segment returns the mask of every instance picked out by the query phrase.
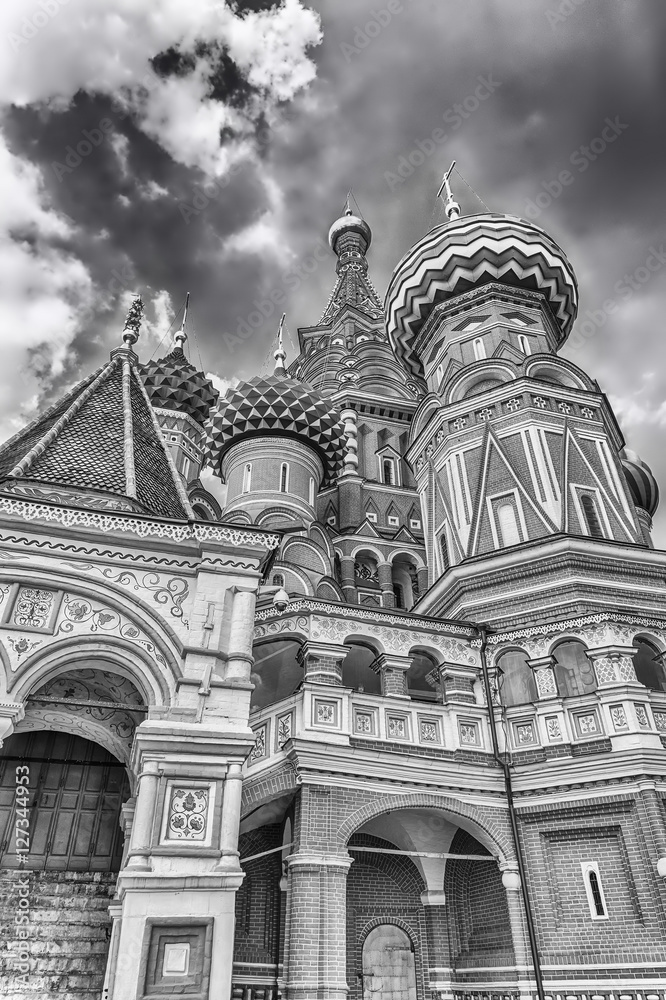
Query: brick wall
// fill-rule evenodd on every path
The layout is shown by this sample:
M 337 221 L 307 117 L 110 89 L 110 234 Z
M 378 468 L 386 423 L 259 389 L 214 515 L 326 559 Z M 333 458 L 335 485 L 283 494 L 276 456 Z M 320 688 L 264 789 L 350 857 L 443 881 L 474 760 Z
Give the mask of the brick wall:
M 514 957 L 506 894 L 499 869 L 495 864 L 465 860 L 451 860 L 447 861 L 444 884 L 452 964 L 464 966 L 492 966 L 513 965 Z M 457 830 L 450 847 L 451 853 L 489 855 L 488 851 L 472 836 L 464 830 Z
M 234 962 L 277 964 L 280 938 L 280 915 L 282 903 L 279 885 L 281 873 L 281 853 L 277 852 L 242 865 L 246 875 L 236 897 L 236 929 L 234 951 Z M 241 858 L 269 850 L 281 844 L 281 824 L 273 824 L 241 835 L 239 843 Z
M 3 1000 L 39 1000 L 55 995 L 61 1000 L 99 1000 L 104 980 L 111 925 L 108 906 L 115 890 L 116 874 L 105 872 L 25 871 L 4 869 L 0 873 L 0 964 Z M 27 876 L 29 880 L 29 907 L 24 911 L 29 918 L 27 941 L 18 941 L 16 919 L 19 885 Z M 27 944 L 30 970 L 25 976 L 16 970 L 12 958 L 23 944 Z

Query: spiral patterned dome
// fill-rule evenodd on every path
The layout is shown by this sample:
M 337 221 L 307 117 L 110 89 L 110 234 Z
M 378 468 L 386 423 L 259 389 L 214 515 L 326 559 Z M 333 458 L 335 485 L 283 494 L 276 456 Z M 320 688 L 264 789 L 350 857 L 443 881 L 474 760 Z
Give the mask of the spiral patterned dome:
M 621 461 L 625 477 L 633 500 L 636 506 L 646 511 L 653 517 L 658 507 L 659 501 L 659 488 L 656 480 L 652 472 L 646 463 L 642 461 L 636 453 L 625 448 L 621 457 Z
M 387 292 L 385 306 L 389 336 L 397 354 L 414 373 L 422 374 L 421 362 L 414 350 L 414 341 L 433 308 L 438 303 L 492 280 L 545 293 L 563 342 L 571 331 L 578 307 L 577 281 L 572 267 L 563 251 L 543 230 L 531 223 L 515 217 L 490 213 L 462 217 L 433 229 L 412 247 L 395 269 Z
M 153 406 L 187 413 L 198 423 L 203 426 L 212 407 L 217 401 L 219 395 L 211 382 L 188 361 L 181 347 L 175 347 L 167 357 L 139 366 L 146 390 Z
M 307 440 L 322 458 L 326 476 L 330 478 L 337 472 L 344 454 L 345 438 L 344 423 L 329 399 L 321 395 L 311 386 L 279 372 L 269 377 L 256 377 L 228 390 L 211 415 L 206 444 L 206 455 L 208 463 L 219 475 L 221 458 L 231 446 L 248 437 L 262 435 L 285 435 Z

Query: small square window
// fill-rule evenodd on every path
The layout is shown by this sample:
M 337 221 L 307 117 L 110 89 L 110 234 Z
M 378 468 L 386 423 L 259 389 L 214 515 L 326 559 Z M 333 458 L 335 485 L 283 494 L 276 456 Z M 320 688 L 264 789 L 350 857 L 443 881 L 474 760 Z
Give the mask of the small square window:
M 395 516 L 389 515 L 387 519 L 388 523 L 388 525 L 393 526 L 399 526 L 399 518 Z
M 366 511 L 366 517 L 369 522 L 373 523 L 377 523 L 377 514 L 373 512 L 368 511 L 367 513 Z
M 420 530 L 421 528 L 421 520 L 419 519 L 410 519 L 409 524 L 410 524 L 410 528 L 416 530 Z

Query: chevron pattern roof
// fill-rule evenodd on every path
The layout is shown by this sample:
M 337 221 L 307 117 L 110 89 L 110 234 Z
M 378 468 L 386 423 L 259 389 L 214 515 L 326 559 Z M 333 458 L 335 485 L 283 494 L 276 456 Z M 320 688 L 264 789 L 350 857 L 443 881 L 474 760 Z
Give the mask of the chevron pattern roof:
M 211 408 L 217 401 L 219 395 L 209 380 L 188 361 L 181 347 L 177 347 L 164 358 L 140 366 L 140 371 L 149 397 L 154 406 L 185 412 L 201 425 L 205 423 Z
M 206 446 L 207 460 L 218 471 L 220 460 L 229 447 L 245 437 L 263 434 L 287 435 L 308 440 L 318 452 L 323 460 L 327 476 L 334 476 L 344 455 L 345 431 L 340 415 L 333 407 L 332 403 L 307 384 L 282 375 L 277 374 L 265 378 L 257 377 L 228 390 L 211 415 Z
M 462 218 L 431 230 L 405 255 L 395 270 L 387 292 L 385 306 L 389 336 L 396 352 L 410 369 L 418 374 L 422 373 L 421 362 L 414 352 L 414 340 L 435 304 L 489 281 L 498 281 L 544 292 L 564 340 L 569 334 L 577 312 L 578 298 L 576 278 L 572 266 L 559 246 L 539 227 L 515 217 L 493 214 L 481 214 Z

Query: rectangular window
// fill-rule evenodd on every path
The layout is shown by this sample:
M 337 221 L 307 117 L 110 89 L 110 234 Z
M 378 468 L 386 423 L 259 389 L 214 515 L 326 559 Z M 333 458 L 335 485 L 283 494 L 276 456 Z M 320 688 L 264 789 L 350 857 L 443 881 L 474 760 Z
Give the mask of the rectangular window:
M 280 492 L 284 493 L 288 492 L 289 484 L 289 465 L 286 463 L 282 463 L 281 467 L 280 478 Z
M 391 526 L 399 526 L 399 518 L 395 516 L 389 515 L 387 518 L 388 525 Z

